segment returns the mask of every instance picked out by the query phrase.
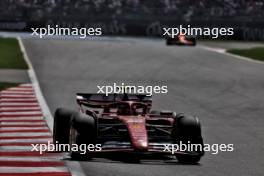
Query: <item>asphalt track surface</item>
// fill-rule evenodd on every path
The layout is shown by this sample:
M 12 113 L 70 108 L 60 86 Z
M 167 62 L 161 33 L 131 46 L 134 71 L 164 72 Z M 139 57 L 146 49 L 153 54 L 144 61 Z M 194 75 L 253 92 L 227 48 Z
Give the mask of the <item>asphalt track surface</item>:
M 253 63 L 203 49 L 199 47 L 168 47 L 162 42 L 155 42 L 140 40 L 103 40 L 99 41 L 53 40 L 40 40 L 24 39 L 24 43 L 29 57 L 33 64 L 45 98 L 52 112 L 60 106 L 75 108 L 75 92 L 97 92 L 96 85 L 111 85 L 115 82 L 139 85 L 167 85 L 169 91 L 167 95 L 162 94 L 153 96 L 154 109 L 169 109 L 199 116 L 202 123 L 202 130 L 205 142 L 210 144 L 233 143 L 235 150 L 231 152 L 220 152 L 216 155 L 207 152 L 198 165 L 182 165 L 174 161 L 167 162 L 160 160 L 144 161 L 140 164 L 136 164 L 100 159 L 92 161 L 79 161 L 86 175 L 97 175 L 114 176 L 121 175 L 132 176 L 136 175 L 147 176 L 206 176 L 220 176 L 224 175 L 233 176 L 262 176 L 264 172 L 264 162 L 263 158 L 264 142 L 264 64 Z

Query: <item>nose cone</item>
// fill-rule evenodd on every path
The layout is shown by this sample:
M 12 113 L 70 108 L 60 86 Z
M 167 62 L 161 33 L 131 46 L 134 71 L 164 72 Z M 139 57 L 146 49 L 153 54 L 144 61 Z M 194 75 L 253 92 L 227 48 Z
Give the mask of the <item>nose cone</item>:
M 132 144 L 135 150 L 144 150 L 144 151 L 148 150 L 148 141 L 147 134 L 146 130 L 145 123 L 144 124 L 140 123 L 135 123 L 137 124 L 130 124 L 128 127 L 130 135 L 131 141 Z
M 135 142 L 133 146 L 136 151 L 148 151 L 148 142 L 139 140 Z
M 124 119 L 124 122 L 127 126 L 129 133 L 131 141 L 131 143 L 135 150 L 142 151 L 147 151 L 148 149 L 148 140 L 146 127 L 145 123 L 145 119 L 143 117 L 139 117 L 137 116 L 135 117 L 126 117 L 126 119 Z

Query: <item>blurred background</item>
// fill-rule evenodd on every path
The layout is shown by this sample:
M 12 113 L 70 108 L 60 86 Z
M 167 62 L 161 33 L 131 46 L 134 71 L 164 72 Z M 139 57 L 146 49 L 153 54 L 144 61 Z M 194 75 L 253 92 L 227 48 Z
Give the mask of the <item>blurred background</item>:
M 191 24 L 191 27 L 233 27 L 235 30 L 235 36 L 222 36 L 222 39 L 264 41 L 264 0 L 170 0 L 0 0 L 0 31 L 29 31 L 31 27 L 44 27 L 47 25 L 58 25 L 61 27 L 101 27 L 104 34 L 109 35 L 149 36 L 161 36 L 162 32 L 162 27 L 176 27 L 181 24 L 184 25 Z

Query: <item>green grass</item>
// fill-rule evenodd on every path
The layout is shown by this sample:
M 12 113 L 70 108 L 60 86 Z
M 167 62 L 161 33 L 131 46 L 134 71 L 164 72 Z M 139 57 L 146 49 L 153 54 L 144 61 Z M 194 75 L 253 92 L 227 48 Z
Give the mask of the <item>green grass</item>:
M 264 61 L 264 47 L 254 47 L 256 48 L 244 49 L 231 49 L 226 51 L 233 54 L 235 54 L 246 57 L 251 58 L 257 60 Z
M 15 87 L 19 85 L 18 83 L 12 83 L 0 82 L 0 91 L 6 89 L 10 87 Z
M 23 60 L 23 55 L 21 51 L 17 40 L 12 38 L 0 38 L 0 68 L 11 69 L 28 69 L 28 67 L 24 59 Z

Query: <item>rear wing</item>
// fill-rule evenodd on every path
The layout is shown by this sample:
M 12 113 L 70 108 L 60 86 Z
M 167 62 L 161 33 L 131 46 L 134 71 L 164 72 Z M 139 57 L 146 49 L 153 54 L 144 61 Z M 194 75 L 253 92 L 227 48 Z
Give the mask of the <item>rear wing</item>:
M 152 104 L 152 97 L 145 94 L 108 94 L 108 96 L 107 96 L 104 94 L 97 94 L 81 93 L 77 93 L 76 96 L 77 103 L 80 105 L 84 105 L 88 107 L 95 108 L 104 108 L 104 107 L 109 105 L 110 104 L 121 101 L 130 101 L 146 103 L 150 108 Z

